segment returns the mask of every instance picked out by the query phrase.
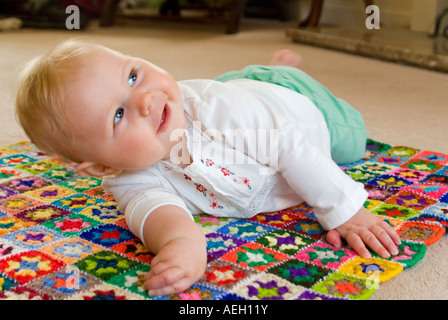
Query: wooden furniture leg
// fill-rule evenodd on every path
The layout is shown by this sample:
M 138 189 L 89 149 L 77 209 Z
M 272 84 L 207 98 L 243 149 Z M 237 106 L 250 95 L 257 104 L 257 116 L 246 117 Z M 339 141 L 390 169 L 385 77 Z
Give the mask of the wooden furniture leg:
M 106 0 L 104 3 L 100 17 L 100 26 L 112 26 L 114 23 L 114 21 L 116 10 L 120 1 L 121 0 Z
M 314 27 L 318 25 L 323 5 L 324 0 L 313 0 L 309 14 L 305 21 L 299 24 L 299 27 L 306 27 L 311 26 L 309 27 Z
M 239 31 L 240 21 L 243 15 L 245 7 L 246 7 L 247 0 L 234 0 L 233 5 L 229 6 L 229 7 L 224 14 L 225 16 L 225 30 L 226 34 L 234 34 L 238 32 Z

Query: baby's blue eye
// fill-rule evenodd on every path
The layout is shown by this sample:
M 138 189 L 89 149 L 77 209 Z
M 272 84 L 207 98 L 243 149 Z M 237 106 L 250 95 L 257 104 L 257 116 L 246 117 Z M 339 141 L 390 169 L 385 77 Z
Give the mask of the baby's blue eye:
M 132 87 L 137 79 L 137 74 L 133 71 L 132 71 L 129 76 L 128 81 L 128 85 Z
M 122 108 L 118 108 L 116 112 L 114 118 L 114 128 L 118 123 L 123 117 L 124 115 L 124 109 Z

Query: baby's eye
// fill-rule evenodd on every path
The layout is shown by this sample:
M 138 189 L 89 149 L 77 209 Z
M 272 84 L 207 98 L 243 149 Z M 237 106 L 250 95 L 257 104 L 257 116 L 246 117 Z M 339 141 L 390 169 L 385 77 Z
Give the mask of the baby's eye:
M 131 73 L 129 75 L 128 81 L 128 85 L 132 87 L 137 79 L 137 75 L 135 71 L 131 71 Z
M 114 128 L 118 123 L 123 117 L 124 115 L 124 109 L 122 108 L 118 108 L 116 112 L 114 118 Z

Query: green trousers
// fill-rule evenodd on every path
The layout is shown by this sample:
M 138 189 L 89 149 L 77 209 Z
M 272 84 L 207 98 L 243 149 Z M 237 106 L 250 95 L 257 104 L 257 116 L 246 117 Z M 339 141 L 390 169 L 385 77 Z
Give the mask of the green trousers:
M 331 141 L 331 152 L 332 158 L 336 163 L 341 164 L 354 162 L 359 160 L 365 155 L 367 135 L 363 118 L 361 114 L 345 101 L 336 97 L 321 84 L 299 69 L 285 66 L 272 66 L 250 65 L 239 71 L 232 71 L 219 76 L 215 80 L 224 82 L 236 79 L 249 79 L 272 83 L 288 88 L 306 96 L 313 102 L 323 115 L 327 124 L 329 130 Z

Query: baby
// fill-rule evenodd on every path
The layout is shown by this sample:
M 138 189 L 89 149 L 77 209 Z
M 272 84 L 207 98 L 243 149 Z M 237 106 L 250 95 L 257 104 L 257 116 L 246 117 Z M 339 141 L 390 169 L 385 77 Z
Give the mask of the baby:
M 143 59 L 125 55 L 96 44 L 67 40 L 44 55 L 33 60 L 24 69 L 18 89 L 16 107 L 19 120 L 30 139 L 43 151 L 65 157 L 78 163 L 77 174 L 103 177 L 103 188 L 113 194 L 125 216 L 129 227 L 155 255 L 144 283 L 149 295 L 164 295 L 185 290 L 203 275 L 207 260 L 205 235 L 192 218 L 192 214 L 207 213 L 217 216 L 248 218 L 258 213 L 276 211 L 306 202 L 314 207 L 316 217 L 327 231 L 327 241 L 338 248 L 344 240 L 363 257 L 371 257 L 367 246 L 385 259 L 398 253 L 399 237 L 388 224 L 363 208 L 367 195 L 363 185 L 352 180 L 335 164 L 359 160 L 365 152 L 366 134 L 361 115 L 344 101 L 336 98 L 320 84 L 298 69 L 301 57 L 287 49 L 275 52 L 269 66 L 249 66 L 241 71 L 227 73 L 214 80 L 189 80 L 176 82 L 169 73 Z

